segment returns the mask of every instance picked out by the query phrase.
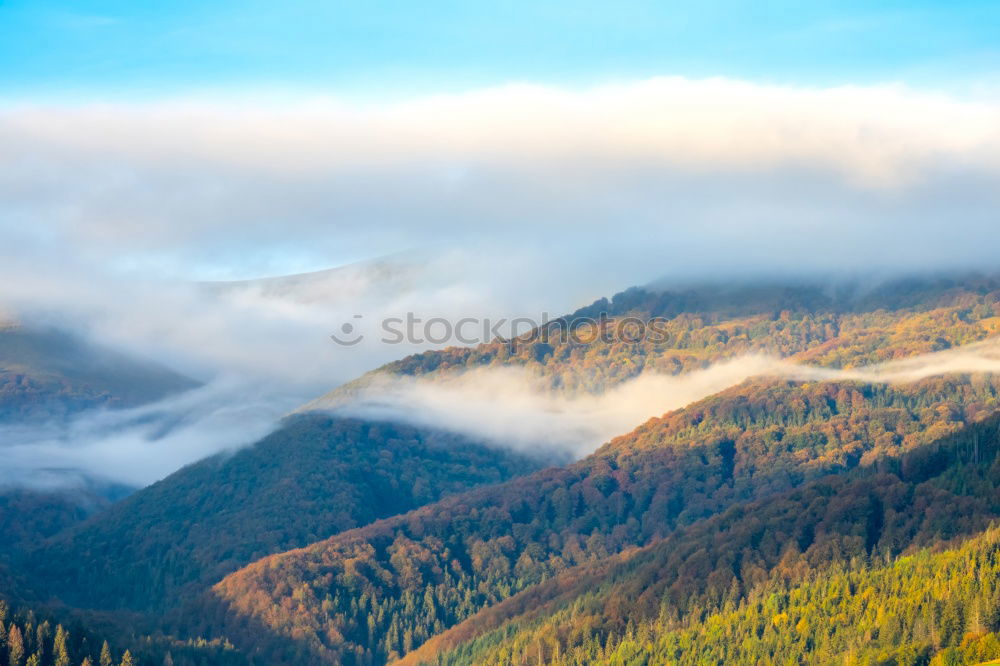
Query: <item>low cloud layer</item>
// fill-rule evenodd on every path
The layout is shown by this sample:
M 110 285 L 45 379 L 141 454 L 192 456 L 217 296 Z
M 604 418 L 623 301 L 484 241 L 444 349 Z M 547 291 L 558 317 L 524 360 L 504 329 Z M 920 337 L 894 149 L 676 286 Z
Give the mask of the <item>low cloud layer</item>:
M 521 84 L 367 105 L 326 97 L 180 99 L 92 104 L 0 102 L 0 307 L 27 321 L 67 327 L 116 348 L 154 359 L 213 385 L 219 377 L 237 377 L 266 422 L 287 403 L 322 393 L 383 363 L 436 344 L 384 345 L 367 329 L 386 317 L 500 318 L 558 316 L 627 287 L 663 278 L 678 281 L 738 279 L 766 274 L 902 272 L 915 269 L 996 268 L 1000 249 L 996 213 L 1000 205 L 1000 108 L 996 100 L 960 98 L 893 84 L 828 88 L 787 87 L 721 79 L 657 78 L 576 89 Z M 736 364 L 686 378 L 645 377 L 591 403 L 535 395 L 540 411 L 499 386 L 512 425 L 496 434 L 513 442 L 528 441 L 537 428 L 575 454 L 645 419 L 762 370 Z M 11 460 L 31 461 L 38 450 L 80 466 L 137 459 L 150 440 L 141 428 L 110 429 L 81 421 L 79 433 L 31 434 L 29 448 L 9 450 Z M 205 429 L 176 430 L 170 445 L 149 450 L 163 461 L 114 474 L 138 482 L 260 431 L 214 432 L 209 420 Z M 474 387 L 464 396 L 399 387 L 406 394 L 394 408 L 412 413 L 411 403 L 443 415 L 448 401 L 464 397 L 482 416 L 448 417 L 490 423 L 490 391 Z M 204 281 L 273 275 L 336 265 L 342 269 L 298 280 L 204 285 Z M 337 346 L 329 337 L 346 323 L 360 326 L 366 338 L 355 347 Z M 207 393 L 206 413 L 223 407 Z
M 307 404 L 304 410 L 331 410 L 346 416 L 399 421 L 461 433 L 493 445 L 546 454 L 557 461 L 583 457 L 611 438 L 626 433 L 648 420 L 716 393 L 753 377 L 774 376 L 806 381 L 910 382 L 948 373 L 1000 373 L 1000 344 L 987 343 L 854 370 L 834 370 L 800 365 L 764 356 L 748 356 L 716 364 L 706 369 L 679 375 L 644 374 L 597 395 L 569 395 L 551 389 L 548 383 L 522 368 L 508 367 L 478 369 L 436 379 L 383 376 L 352 397 L 320 400 Z M 212 454 L 249 445 L 265 435 L 297 404 L 291 395 L 276 397 L 269 387 L 230 378 L 217 380 L 205 387 L 140 408 L 85 413 L 66 424 L 46 426 L 7 426 L 0 428 L 0 451 L 5 459 L 0 484 L 40 488 L 71 487 L 90 482 L 111 482 L 137 487 L 156 481 L 182 466 Z
M 111 482 L 136 487 L 148 485 L 185 465 L 217 452 L 234 449 L 251 443 L 270 432 L 291 406 L 290 398 L 279 399 L 260 388 L 236 381 L 220 379 L 210 385 L 142 407 L 122 410 L 97 410 L 81 414 L 67 424 L 0 426 L 0 454 L 4 462 L 0 475 L 0 486 L 13 485 L 40 488 L 70 487 L 95 482 Z
M 645 374 L 598 395 L 567 396 L 549 389 L 544 381 L 519 367 L 479 369 L 444 379 L 420 379 L 408 377 L 384 377 L 345 403 L 336 399 L 325 406 L 322 400 L 307 405 L 308 409 L 334 408 L 336 412 L 356 416 L 404 421 L 424 426 L 447 429 L 524 451 L 549 450 L 558 456 L 576 458 L 591 452 L 613 436 L 627 432 L 648 419 L 722 390 L 751 376 L 767 372 L 775 363 L 766 357 L 748 357 L 679 376 Z
M 1000 347 L 994 342 L 851 370 L 838 370 L 806 366 L 757 354 L 715 364 L 709 368 L 680 375 L 666 375 L 648 372 L 597 395 L 568 395 L 547 389 L 547 382 L 524 369 L 507 367 L 478 369 L 444 378 L 380 377 L 370 386 L 348 398 L 336 396 L 308 404 L 305 409 L 329 409 L 350 415 L 406 421 L 421 425 L 445 428 L 521 450 L 548 450 L 565 457 L 580 458 L 615 436 L 625 434 L 647 420 L 682 407 L 754 377 L 773 376 L 802 381 L 855 381 L 869 383 L 906 383 L 950 373 L 1000 373 Z

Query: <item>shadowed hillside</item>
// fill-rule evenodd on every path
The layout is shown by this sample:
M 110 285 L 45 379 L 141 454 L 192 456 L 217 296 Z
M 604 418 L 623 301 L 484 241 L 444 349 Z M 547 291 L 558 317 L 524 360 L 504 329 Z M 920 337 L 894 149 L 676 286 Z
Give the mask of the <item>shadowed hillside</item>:
M 499 482 L 538 469 L 542 460 L 486 446 L 458 436 L 393 423 L 375 423 L 310 414 L 288 420 L 283 427 L 253 445 L 192 464 L 98 514 L 87 523 L 60 535 L 27 557 L 24 566 L 35 573 L 40 586 L 70 604 L 86 608 L 163 609 L 193 597 L 230 571 L 268 554 L 306 544 L 350 528 L 405 511 L 477 485 Z
M 0 325 L 0 421 L 46 420 L 64 418 L 84 409 L 98 407 L 126 407 L 154 401 L 172 394 L 196 387 L 198 383 L 161 366 L 92 344 L 72 334 L 52 329 L 34 329 L 10 323 Z

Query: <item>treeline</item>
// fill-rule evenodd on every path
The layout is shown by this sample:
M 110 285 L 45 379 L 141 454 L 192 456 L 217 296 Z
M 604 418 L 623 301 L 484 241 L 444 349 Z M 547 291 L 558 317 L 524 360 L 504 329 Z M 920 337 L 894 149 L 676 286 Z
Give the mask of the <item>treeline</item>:
M 128 649 L 118 657 L 111 650 L 107 641 L 101 642 L 79 629 L 69 631 L 61 624 L 54 624 L 49 619 L 40 619 L 31 611 L 15 615 L 11 613 L 8 603 L 0 599 L 0 666 L 117 666 L 137 666 L 138 662 Z
M 225 629 L 237 643 L 262 647 L 240 627 L 250 620 L 311 650 L 314 657 L 342 663 L 380 663 L 400 657 L 430 638 L 481 610 L 570 569 L 661 538 L 739 503 L 782 493 L 813 479 L 863 466 L 878 470 L 887 458 L 949 436 L 996 411 L 999 379 L 950 377 L 927 380 L 902 387 L 840 383 L 800 383 L 769 380 L 753 381 L 646 424 L 630 435 L 616 439 L 585 461 L 464 495 L 321 542 L 304 550 L 264 559 L 226 578 L 215 588 L 229 619 Z
M 103 635 L 94 631 L 78 619 L 64 623 L 28 608 L 15 610 L 4 600 L 0 600 L 0 666 L 246 666 L 247 659 L 229 643 L 221 640 L 209 641 L 203 639 L 179 640 L 173 638 L 129 635 L 126 640 L 112 627 Z M 106 621 L 100 620 L 100 625 L 107 625 Z M 128 647 L 115 648 L 116 644 Z

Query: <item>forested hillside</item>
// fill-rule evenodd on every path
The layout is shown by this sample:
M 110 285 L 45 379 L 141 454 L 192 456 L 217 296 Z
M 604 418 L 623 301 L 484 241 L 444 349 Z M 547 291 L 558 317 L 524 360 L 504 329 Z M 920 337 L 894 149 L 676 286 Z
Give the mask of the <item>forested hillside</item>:
M 407 663 L 704 663 L 817 663 L 843 663 L 844 655 L 854 655 L 860 663 L 894 658 L 893 663 L 927 663 L 919 659 L 960 644 L 968 630 L 977 635 L 1000 629 L 1000 601 L 995 557 L 997 533 L 991 531 L 985 559 L 960 562 L 954 554 L 946 558 L 952 569 L 942 582 L 924 557 L 923 579 L 886 582 L 895 558 L 916 548 L 946 544 L 984 530 L 1000 513 L 1000 415 L 907 453 L 810 483 L 789 493 L 736 507 L 640 550 L 564 573 L 474 617 L 408 656 Z M 772 610 L 767 618 L 750 611 L 751 622 L 736 610 Z M 954 586 L 957 594 L 942 593 Z
M 96 512 L 109 506 L 118 492 L 125 492 L 120 488 L 111 486 L 103 488 L 34 489 L 10 487 L 0 489 L 0 532 L 3 536 L 0 546 L 0 560 L 37 545 L 41 541 L 57 534 L 83 521 Z
M 127 407 L 149 402 L 197 386 L 197 382 L 156 364 L 93 344 L 78 336 L 51 328 L 32 328 L 16 323 L 0 321 L 0 422 L 61 419 L 84 409 L 98 407 Z
M 635 288 L 596 302 L 514 342 L 496 341 L 470 348 L 458 347 L 417 354 L 387 365 L 375 372 L 415 375 L 474 367 L 512 364 L 525 366 L 547 377 L 554 386 L 570 390 L 599 391 L 648 370 L 672 374 L 706 367 L 712 362 L 757 351 L 826 367 L 855 367 L 964 345 L 1000 333 L 1000 278 L 944 279 L 890 281 L 873 289 L 772 285 L 726 288 L 708 287 L 663 291 Z M 636 338 L 635 320 L 646 322 L 661 317 L 657 333 Z M 609 318 L 601 325 L 602 312 Z
M 815 663 L 842 663 L 845 656 L 855 663 L 929 664 L 933 666 L 982 663 L 1000 658 L 1000 616 L 996 602 L 1000 593 L 1000 537 L 994 529 L 962 547 L 937 553 L 928 549 L 886 564 L 864 563 L 853 569 L 840 564 L 833 571 L 796 585 L 780 579 L 763 586 L 737 608 L 714 612 L 683 630 L 650 623 L 636 630 L 589 663 L 695 663 L 714 656 L 725 662 L 785 663 L 791 657 Z
M 216 1 L 0 0 L 0 666 L 1000 666 L 1000 0 L 946 2 L 376 1 Z
M 254 620 L 330 662 L 382 662 L 406 654 L 432 636 L 484 609 L 566 570 L 660 538 L 742 502 L 781 493 L 816 478 L 874 464 L 879 459 L 930 444 L 996 412 L 999 382 L 987 377 L 947 377 L 897 387 L 843 383 L 800 383 L 772 380 L 753 381 L 650 422 L 579 463 L 460 496 L 338 536 L 302 550 L 265 559 L 228 577 L 214 588 L 233 618 L 227 630 L 236 641 L 244 617 Z
M 268 554 L 305 545 L 318 539 L 426 504 L 447 495 L 479 485 L 499 482 L 538 469 L 546 460 L 486 446 L 463 437 L 398 424 L 370 422 L 313 414 L 290 419 L 283 427 L 252 446 L 197 462 L 138 492 L 25 556 L 21 568 L 33 575 L 39 587 L 78 607 L 104 609 L 163 610 L 193 597 L 227 573 Z
M 38 529 L 11 549 L 12 569 L 33 598 L 67 605 L 136 657 L 162 661 L 166 645 L 175 660 L 184 646 L 195 663 L 386 663 L 400 658 L 458 663 L 584 663 L 617 660 L 658 663 L 696 640 L 709 618 L 750 608 L 765 590 L 792 589 L 837 575 L 874 575 L 901 554 L 981 533 L 1000 510 L 995 461 L 1000 378 L 986 374 L 948 374 L 900 384 L 755 378 L 638 426 L 573 465 L 540 469 L 554 461 L 529 457 L 442 431 L 306 411 L 252 446 L 196 463 L 78 523 L 79 514 L 40 514 Z M 629 290 L 551 325 L 578 328 L 575 336 L 517 340 L 418 354 L 375 371 L 427 376 L 481 366 L 519 365 L 541 374 L 556 390 L 597 392 L 649 369 L 676 374 L 755 351 L 827 367 L 859 367 L 980 342 L 1000 332 L 1000 280 L 972 278 L 898 283 L 867 290 L 761 286 L 735 289 Z M 805 660 L 845 646 L 890 646 L 843 629 L 838 639 L 814 636 L 789 646 L 757 631 L 734 652 L 722 639 L 708 654 L 731 660 L 798 650 Z M 615 328 L 632 318 L 665 317 L 659 338 L 598 337 L 596 327 Z M 929 641 L 919 632 L 904 635 L 923 662 L 960 645 L 936 623 Z M 313 404 L 322 408 L 346 397 L 369 376 Z M 989 625 L 984 625 L 978 653 L 989 653 Z
M 28 608 L 12 609 L 5 600 L 0 599 L 0 666 L 236 666 L 246 663 L 244 657 L 229 645 L 222 642 L 169 640 L 164 638 L 138 637 L 116 641 L 74 619 L 64 623 Z

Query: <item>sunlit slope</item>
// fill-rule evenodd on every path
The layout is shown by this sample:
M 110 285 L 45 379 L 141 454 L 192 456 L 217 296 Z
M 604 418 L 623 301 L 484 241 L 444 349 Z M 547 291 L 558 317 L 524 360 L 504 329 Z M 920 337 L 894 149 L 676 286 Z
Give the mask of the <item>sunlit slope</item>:
M 673 374 L 704 368 L 717 361 L 757 353 L 833 368 L 858 367 L 968 344 L 1000 333 L 1000 278 L 974 277 L 900 280 L 875 285 L 830 287 L 769 285 L 724 288 L 706 287 L 660 291 L 636 288 L 597 302 L 549 325 L 547 330 L 511 343 L 496 341 L 472 347 L 455 347 L 413 355 L 384 366 L 371 374 L 432 375 L 436 373 L 486 367 L 518 365 L 538 374 L 559 390 L 598 392 L 648 371 Z M 339 404 L 371 379 L 369 374 L 307 405 L 304 409 L 320 409 Z M 648 321 L 659 317 L 658 332 L 633 339 L 636 329 L 628 320 Z
M 642 549 L 567 571 L 477 615 L 432 640 L 406 658 L 407 663 L 479 664 L 502 663 L 708 663 L 844 663 L 845 654 L 854 657 L 848 663 L 925 663 L 934 653 L 971 643 L 994 652 L 975 652 L 968 644 L 963 660 L 1000 654 L 997 636 L 983 636 L 1000 628 L 1000 572 L 995 531 L 978 545 L 946 554 L 893 560 L 920 547 L 939 547 L 987 528 L 1000 512 L 1000 416 L 994 416 L 933 442 L 840 475 L 826 477 L 770 499 L 739 505 Z
M 785 492 L 824 476 L 843 473 L 944 437 L 995 412 L 997 383 L 986 377 L 955 376 L 896 386 L 758 378 L 645 424 L 577 464 L 509 481 L 539 468 L 542 463 L 464 438 L 398 425 L 312 415 L 297 417 L 255 446 L 193 465 L 55 538 L 25 558 L 25 566 L 46 592 L 75 607 L 161 612 L 186 608 L 181 626 L 193 636 L 209 629 L 271 659 L 378 663 L 402 655 L 479 612 L 570 569 L 648 545 L 736 505 Z M 660 292 L 634 289 L 574 314 L 570 320 L 610 313 L 612 323 L 628 317 L 666 316 L 666 339 L 582 343 L 555 339 L 430 352 L 391 364 L 379 372 L 431 376 L 443 370 L 514 365 L 528 369 L 562 391 L 594 393 L 652 369 L 674 375 L 753 351 L 834 368 L 904 358 L 983 341 L 997 332 L 1000 312 L 1000 281 L 983 278 L 900 283 L 842 293 L 809 287 L 758 287 Z M 226 575 L 198 616 L 189 605 Z M 306 549 L 254 560 L 318 541 Z

